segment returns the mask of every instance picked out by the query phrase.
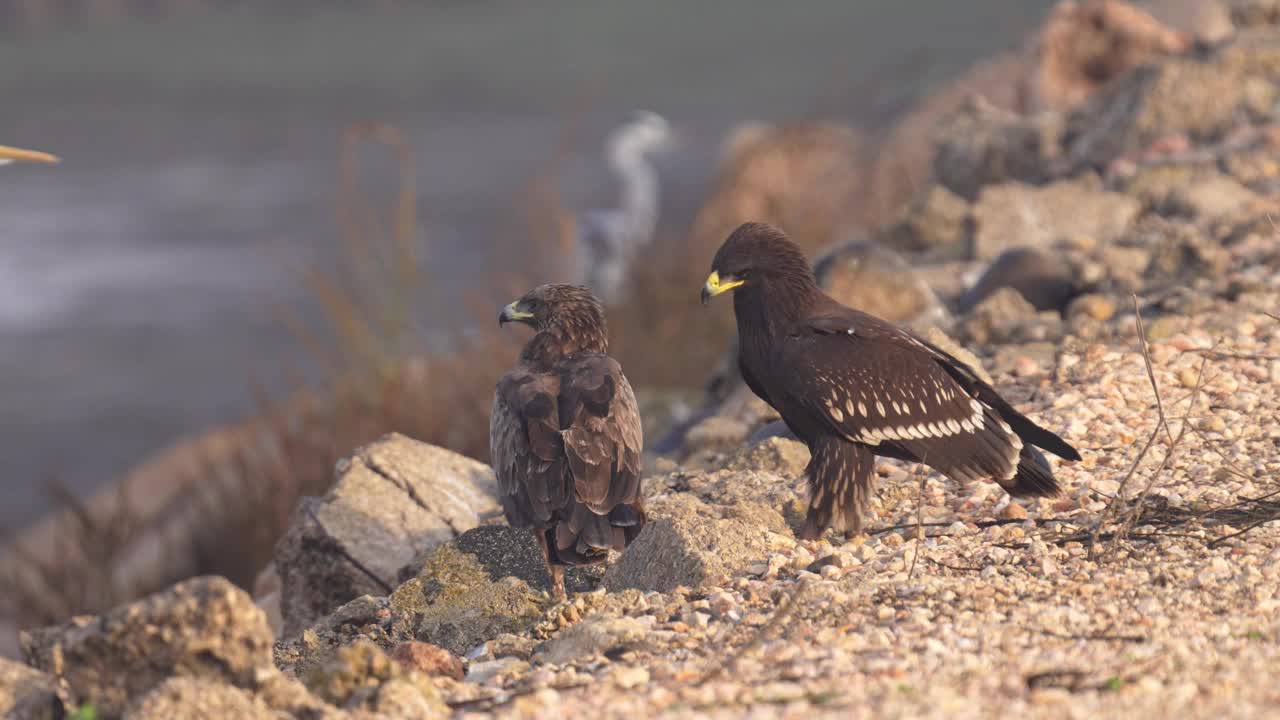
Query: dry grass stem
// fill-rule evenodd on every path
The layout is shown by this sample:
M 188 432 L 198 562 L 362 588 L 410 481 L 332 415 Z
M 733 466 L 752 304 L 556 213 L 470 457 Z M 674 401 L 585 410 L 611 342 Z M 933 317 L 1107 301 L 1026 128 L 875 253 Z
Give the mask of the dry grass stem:
M 924 500 L 924 493 L 927 481 L 927 475 L 924 471 L 924 462 L 923 458 L 916 468 L 916 473 L 918 480 L 916 511 L 915 535 L 916 542 L 908 574 L 908 582 L 914 577 L 915 570 L 920 554 L 920 549 L 925 537 L 923 514 Z
M 1124 501 L 1126 488 L 1162 430 L 1170 437 L 1170 445 L 1153 478 L 1159 474 L 1171 456 L 1177 444 L 1169 428 L 1158 383 L 1155 376 L 1140 310 L 1140 306 L 1136 293 L 1132 297 L 1139 344 L 1148 378 L 1154 394 L 1158 416 L 1157 424 L 1118 486 L 1115 497 L 1105 507 L 1094 528 L 1089 541 L 1089 555 L 1097 559 L 1101 554 L 1098 543 L 1102 529 L 1113 515 L 1118 512 L 1120 503 Z M 1112 536 L 1113 540 L 1120 538 L 1118 534 Z

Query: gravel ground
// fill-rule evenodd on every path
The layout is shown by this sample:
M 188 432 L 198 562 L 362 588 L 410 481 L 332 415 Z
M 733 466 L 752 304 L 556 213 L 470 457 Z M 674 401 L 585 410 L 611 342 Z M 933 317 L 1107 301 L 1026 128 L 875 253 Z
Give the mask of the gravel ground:
M 451 703 L 467 718 L 498 712 L 519 716 L 809 717 L 814 716 L 936 717 L 1034 716 L 1039 717 L 1245 717 L 1280 713 L 1280 587 L 1280 522 L 1249 527 L 1259 519 L 1280 516 L 1280 506 L 1247 500 L 1280 493 L 1280 320 L 1228 305 L 1190 331 L 1151 344 L 1149 353 L 1168 428 L 1159 427 L 1160 409 L 1138 346 L 1069 346 L 1056 356 L 1056 366 L 995 378 L 1024 411 L 1067 436 L 1085 454 L 1083 462 L 1056 466 L 1067 493 L 1057 499 L 1012 502 L 992 483 L 963 488 L 941 477 L 889 462 L 880 464 L 881 486 L 872 533 L 840 544 L 802 542 L 777 534 L 775 554 L 722 586 L 663 593 L 588 594 L 552 611 L 549 630 L 583 618 L 544 646 L 514 635 L 493 642 L 472 663 L 470 681 L 446 687 Z

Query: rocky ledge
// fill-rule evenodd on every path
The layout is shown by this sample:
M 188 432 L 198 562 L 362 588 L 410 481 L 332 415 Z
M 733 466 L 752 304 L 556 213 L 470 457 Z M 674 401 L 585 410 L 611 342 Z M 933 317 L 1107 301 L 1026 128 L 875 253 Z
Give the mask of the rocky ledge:
M 570 601 L 553 604 L 533 540 L 498 521 L 488 468 L 396 435 L 353 453 L 328 496 L 302 504 L 256 599 L 220 578 L 196 578 L 108 613 L 22 634 L 25 665 L 0 660 L 0 712 L 12 717 L 193 718 L 387 718 L 604 716 L 1169 717 L 1210 718 L 1267 714 L 1280 700 L 1280 533 L 1280 234 L 1271 222 L 1280 181 L 1280 61 L 1275 15 L 1239 12 L 1253 26 L 1217 47 L 1135 69 L 1068 116 L 1013 116 L 973 103 L 942 126 L 933 186 L 876 238 L 827 255 L 824 281 L 853 303 L 878 264 L 916 277 L 876 292 L 875 301 L 938 340 L 965 344 L 1015 404 L 1080 447 L 1085 460 L 1056 467 L 1067 493 L 1051 500 L 1012 501 L 989 482 L 965 487 L 912 466 L 883 460 L 868 534 L 797 541 L 807 449 L 787 438 L 726 372 L 703 412 L 660 445 L 644 482 L 652 523 L 609 567 L 570 573 Z

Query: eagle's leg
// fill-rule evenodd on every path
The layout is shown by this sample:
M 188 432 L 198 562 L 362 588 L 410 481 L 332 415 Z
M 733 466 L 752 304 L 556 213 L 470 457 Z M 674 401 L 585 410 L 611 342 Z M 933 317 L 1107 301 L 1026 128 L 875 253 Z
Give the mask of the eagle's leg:
M 810 482 L 812 495 L 805 523 L 800 535 L 802 539 L 814 540 L 820 538 L 826 528 L 831 527 L 847 537 L 861 533 L 863 516 L 867 509 L 874 484 L 874 456 L 865 446 L 847 442 L 835 436 L 820 436 L 811 442 L 811 460 L 806 469 Z
M 553 598 L 558 602 L 564 602 L 567 598 L 564 581 L 564 566 L 556 564 L 549 564 L 548 568 L 552 576 L 553 594 Z
M 543 553 L 544 561 L 551 579 L 551 591 L 553 599 L 557 602 L 563 602 L 567 597 L 564 584 L 564 566 L 552 562 L 550 550 L 547 540 L 546 532 L 542 530 L 533 530 Z

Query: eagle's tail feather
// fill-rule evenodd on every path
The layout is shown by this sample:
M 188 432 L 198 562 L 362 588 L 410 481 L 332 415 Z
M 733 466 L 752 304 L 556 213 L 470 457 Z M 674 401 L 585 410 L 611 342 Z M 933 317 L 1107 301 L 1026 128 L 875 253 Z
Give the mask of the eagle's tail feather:
M 1013 485 L 1006 487 L 1011 496 L 1055 496 L 1061 493 L 1061 489 L 1054 477 L 1047 460 L 1041 452 L 1029 444 L 1025 444 L 1021 451 Z

